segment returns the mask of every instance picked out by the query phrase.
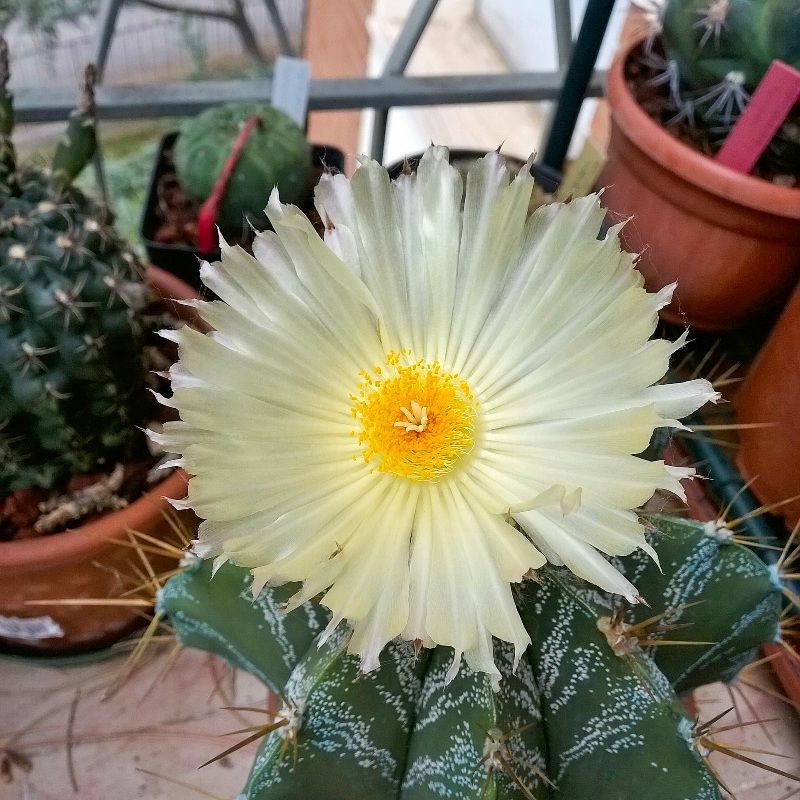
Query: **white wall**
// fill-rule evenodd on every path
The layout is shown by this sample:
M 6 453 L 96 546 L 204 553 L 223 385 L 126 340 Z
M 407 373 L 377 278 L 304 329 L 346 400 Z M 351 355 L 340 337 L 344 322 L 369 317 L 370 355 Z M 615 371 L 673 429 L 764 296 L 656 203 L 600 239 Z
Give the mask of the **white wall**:
M 553 8 L 553 0 L 476 0 L 476 12 L 482 24 L 511 68 L 522 71 L 554 70 L 558 66 Z M 597 67 L 603 69 L 607 68 L 613 57 L 620 32 L 630 4 L 628 0 L 617 0 L 598 56 Z M 582 110 L 573 140 L 572 152 L 579 148 L 589 124 L 596 104 L 592 101 L 586 101 Z M 555 0 L 561 3 L 570 2 L 574 39 L 577 35 L 588 0 Z

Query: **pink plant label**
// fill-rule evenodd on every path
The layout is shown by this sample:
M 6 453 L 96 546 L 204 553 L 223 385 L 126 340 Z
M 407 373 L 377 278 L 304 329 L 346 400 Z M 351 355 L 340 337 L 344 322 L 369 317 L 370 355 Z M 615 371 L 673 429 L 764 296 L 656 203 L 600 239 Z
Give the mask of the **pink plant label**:
M 800 72 L 783 62 L 774 60 L 715 158 L 717 162 L 738 172 L 749 173 L 765 150 L 793 106 L 800 98 Z
M 216 180 L 211 193 L 199 210 L 197 219 L 198 233 L 198 248 L 201 252 L 206 253 L 213 251 L 218 243 L 216 224 L 219 206 L 239 158 L 251 133 L 261 122 L 261 118 L 257 115 L 253 115 L 245 122 L 234 141 L 229 154 Z

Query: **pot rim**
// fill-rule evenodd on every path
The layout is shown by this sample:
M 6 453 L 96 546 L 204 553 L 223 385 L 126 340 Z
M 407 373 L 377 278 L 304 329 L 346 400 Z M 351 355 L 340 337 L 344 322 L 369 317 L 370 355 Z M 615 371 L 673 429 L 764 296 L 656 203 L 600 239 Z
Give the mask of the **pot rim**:
M 606 94 L 614 124 L 649 159 L 691 184 L 695 185 L 709 193 L 743 206 L 780 217 L 800 220 L 800 189 L 780 186 L 761 178 L 737 172 L 716 162 L 673 136 L 654 120 L 639 106 L 627 86 L 624 69 L 631 54 L 645 39 L 639 39 L 617 53 L 607 74 Z
M 72 560 L 96 551 L 124 535 L 129 530 L 140 530 L 147 526 L 148 521 L 168 511 L 169 507 L 166 498 L 182 498 L 185 494 L 189 478 L 183 470 L 177 469 L 129 505 L 72 529 L 57 533 L 29 539 L 0 543 L 0 571 L 16 568 L 45 567 L 59 562 Z M 195 299 L 198 295 L 187 283 L 159 268 L 151 265 L 146 268 L 146 277 L 156 291 L 165 300 Z

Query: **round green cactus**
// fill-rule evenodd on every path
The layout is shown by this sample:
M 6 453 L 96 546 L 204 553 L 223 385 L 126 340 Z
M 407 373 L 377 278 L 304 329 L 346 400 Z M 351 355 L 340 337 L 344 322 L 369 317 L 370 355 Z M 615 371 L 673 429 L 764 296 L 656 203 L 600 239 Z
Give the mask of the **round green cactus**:
M 0 134 L 4 143 L 0 172 L 0 455 L 0 496 L 28 486 L 50 487 L 74 474 L 107 470 L 130 449 L 137 433 L 134 426 L 144 422 L 146 403 L 143 333 L 136 313 L 147 300 L 140 266 L 132 252 L 110 227 L 110 213 L 69 184 L 94 152 L 93 71 L 88 71 L 82 101 L 70 119 L 67 132 L 58 145 L 51 171 L 16 166 L 10 141 L 13 113 L 10 94 L 4 88 L 9 73 L 3 67 L 0 96 Z M 7 63 L 5 46 L 0 47 L 0 68 Z
M 732 74 L 741 78 L 742 85 L 750 92 L 755 88 L 775 58 L 800 69 L 800 18 L 796 0 L 669 0 L 663 18 L 663 40 L 667 58 L 676 63 L 682 85 L 688 90 L 705 90 L 721 83 Z
M 218 208 L 217 224 L 223 232 L 240 233 L 247 219 L 260 220 L 270 191 L 277 186 L 283 202 L 300 203 L 310 191 L 311 149 L 302 131 L 293 120 L 277 109 L 259 103 L 233 103 L 209 109 L 194 118 L 186 120 L 181 126 L 174 153 L 176 171 L 185 191 L 199 202 L 205 201 L 211 193 L 243 125 L 254 116 L 259 121 L 248 137 L 239 155 Z

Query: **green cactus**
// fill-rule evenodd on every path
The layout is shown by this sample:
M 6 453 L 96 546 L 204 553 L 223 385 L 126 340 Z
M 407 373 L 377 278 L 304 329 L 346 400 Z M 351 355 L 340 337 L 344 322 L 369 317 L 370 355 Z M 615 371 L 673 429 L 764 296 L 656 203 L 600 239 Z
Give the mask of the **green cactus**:
M 691 727 L 668 680 L 652 661 L 635 645 L 616 654 L 612 648 L 613 636 L 605 638 L 599 627 L 607 601 L 594 593 L 565 587 L 555 575 L 545 577 L 535 593 L 530 591 L 525 620 L 532 637 L 531 658 L 542 696 L 542 713 L 548 748 L 548 772 L 562 796 L 575 800 L 607 800 L 646 796 L 654 800 L 709 799 L 718 797 L 715 783 L 692 748 Z M 598 787 L 598 776 L 608 770 L 619 778 Z
M 773 60 L 778 59 L 800 70 L 800 16 L 797 12 L 797 0 L 668 0 L 663 14 L 662 39 L 666 60 L 655 65 L 652 54 L 648 63 L 657 66 L 659 73 L 650 82 L 668 84 L 670 91 L 669 108 L 672 115 L 668 122 L 686 121 L 693 126 L 706 129 L 709 141 L 714 146 L 719 146 L 746 106 L 750 96 L 760 82 Z M 800 122 L 796 114 L 790 114 L 788 121 L 776 134 L 763 159 L 762 165 L 768 172 L 796 172 L 798 150 L 797 127 Z
M 777 639 L 781 590 L 771 571 L 750 551 L 722 536 L 710 525 L 664 517 L 651 518 L 663 572 L 641 552 L 615 561 L 637 584 L 651 607 L 617 608 L 613 597 L 585 586 L 563 569 L 547 568 L 519 592 L 518 605 L 533 643 L 516 666 L 510 646 L 496 642 L 494 655 L 502 680 L 494 687 L 490 676 L 461 668 L 451 683 L 446 680 L 453 652 L 443 647 L 416 652 L 407 643 L 393 643 L 382 655 L 380 669 L 360 676 L 357 659 L 346 652 L 347 636 L 343 629 L 313 641 L 328 615 L 312 603 L 284 616 L 279 608 L 292 589 L 267 587 L 254 605 L 246 590 L 250 583 L 248 571 L 226 563 L 209 583 L 209 566 L 196 563 L 169 581 L 159 597 L 159 611 L 169 616 L 180 642 L 224 654 L 232 664 L 258 675 L 269 687 L 282 686 L 284 724 L 263 740 L 241 800 L 326 796 L 332 800 L 352 798 L 354 786 L 368 800 L 532 800 L 617 800 L 639 796 L 664 800 L 711 800 L 719 795 L 694 723 L 685 716 L 676 696 L 707 681 L 732 679 L 761 641 Z M 690 642 L 670 647 L 657 645 L 663 639 Z
M 13 96 L 9 91 L 7 87 L 10 76 L 8 46 L 4 38 L 0 38 L 0 185 L 6 185 L 13 180 L 16 164 L 15 151 L 11 136 L 14 126 L 14 118 Z
M 800 69 L 800 21 L 796 0 L 669 0 L 663 18 L 663 41 L 667 57 L 676 63 L 682 85 L 687 89 L 704 93 L 724 81 L 731 72 L 739 75 L 744 88 L 752 93 L 775 58 Z
M 270 190 L 277 185 L 283 202 L 299 204 L 310 194 L 311 149 L 302 131 L 292 119 L 277 109 L 258 103 L 233 103 L 209 109 L 182 123 L 174 152 L 174 157 L 177 174 L 186 192 L 199 202 L 205 201 L 211 193 L 243 125 L 251 118 L 258 117 L 258 122 L 244 144 L 218 207 L 217 224 L 224 233 L 240 235 L 246 219 L 263 226 L 267 223 L 263 213 Z
M 184 645 L 215 653 L 237 667 L 245 670 L 262 680 L 272 692 L 280 693 L 294 668 L 309 649 L 314 639 L 327 625 L 329 614 L 325 608 L 316 604 L 305 604 L 294 613 L 286 614 L 281 610 L 283 605 L 297 590 L 297 585 L 289 584 L 264 591 L 254 601 L 249 593 L 252 580 L 250 573 L 228 563 L 212 574 L 212 563 L 189 556 L 181 573 L 167 583 L 158 600 L 162 610 L 167 611 L 173 624 L 179 627 Z
M 80 107 L 72 114 L 65 137 L 58 143 L 52 171 L 16 166 L 11 138 L 14 117 L 11 96 L 6 89 L 9 55 L 4 41 L 0 49 L 0 281 L 0 496 L 28 486 L 51 487 L 71 475 L 108 469 L 131 448 L 137 434 L 133 426 L 144 422 L 146 401 L 142 330 L 136 314 L 147 298 L 140 267 L 134 255 L 113 231 L 108 210 L 93 202 L 69 184 L 95 151 L 93 69 L 88 69 Z
M 661 568 L 639 550 L 619 562 L 632 582 L 638 586 L 651 605 L 631 607 L 626 616 L 628 623 L 635 624 L 663 614 L 647 638 L 657 641 L 676 637 L 661 628 L 681 626 L 683 640 L 712 643 L 707 645 L 692 645 L 685 648 L 653 646 L 645 649 L 655 660 L 676 691 L 681 694 L 713 681 L 731 681 L 745 664 L 753 660 L 760 644 L 779 639 L 778 619 L 781 609 L 781 589 L 773 571 L 767 568 L 752 550 L 733 544 L 728 533 L 720 533 L 711 522 L 698 529 L 698 522 L 676 518 L 658 518 L 658 531 L 652 542 L 658 553 Z M 734 585 L 738 601 L 732 603 L 730 594 Z

